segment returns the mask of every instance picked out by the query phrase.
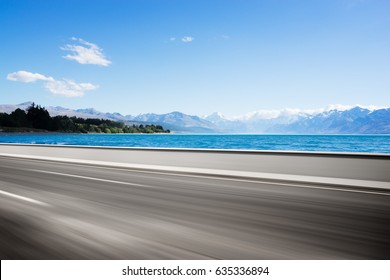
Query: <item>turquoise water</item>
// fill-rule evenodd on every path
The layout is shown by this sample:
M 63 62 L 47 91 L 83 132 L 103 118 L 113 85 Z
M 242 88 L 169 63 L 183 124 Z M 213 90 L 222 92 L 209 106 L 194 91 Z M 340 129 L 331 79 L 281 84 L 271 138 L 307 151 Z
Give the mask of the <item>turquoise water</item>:
M 27 134 L 0 134 L 0 143 L 50 144 L 67 145 L 112 146 L 125 147 L 153 147 L 176 148 L 196 148 L 219 149 L 238 149 L 263 150 L 316 151 L 345 152 L 390 153 L 390 135 L 240 135 L 212 134 L 208 135 L 198 134 L 132 134 Z

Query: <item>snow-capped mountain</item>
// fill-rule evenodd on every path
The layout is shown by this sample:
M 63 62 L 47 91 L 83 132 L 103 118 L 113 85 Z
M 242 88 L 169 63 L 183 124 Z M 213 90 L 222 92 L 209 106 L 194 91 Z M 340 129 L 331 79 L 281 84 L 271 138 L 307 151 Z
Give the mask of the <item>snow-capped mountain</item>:
M 223 115 L 215 113 L 205 118 L 211 121 L 226 132 L 235 133 L 300 133 L 349 134 L 390 133 L 390 108 L 379 108 L 372 106 L 351 106 L 331 105 L 326 108 L 311 110 L 288 109 L 276 110 L 268 110 L 252 112 L 232 119 L 224 118 Z
M 18 108 L 23 109 L 21 110 L 25 110 L 33 103 L 31 102 L 26 102 L 16 105 L 0 105 L 0 112 L 9 114 Z
M 370 110 L 359 107 L 355 107 L 351 109 L 343 111 L 333 110 L 314 115 L 288 124 L 281 124 L 270 127 L 267 129 L 266 133 L 319 133 L 342 134 L 390 134 L 390 108 L 384 109 Z
M 213 124 L 218 128 L 218 132 L 232 133 L 239 132 L 245 132 L 242 130 L 244 125 L 242 121 L 225 117 L 222 113 L 218 112 L 215 112 L 210 115 L 203 116 L 203 119 Z
M 155 124 L 162 125 L 165 129 L 169 129 L 174 132 L 199 133 L 302 133 L 347 134 L 390 134 L 390 108 L 378 108 L 370 106 L 350 106 L 332 105 L 325 108 L 312 110 L 287 109 L 277 110 L 267 110 L 252 112 L 239 117 L 229 118 L 218 112 L 202 117 L 189 115 L 179 112 L 173 112 L 165 114 L 157 114 L 149 113 L 136 116 L 127 115 L 125 116 L 118 113 L 104 113 L 92 108 L 74 110 L 58 106 L 54 107 L 50 106 L 46 108 L 52 116 L 62 115 L 73 116 L 84 118 L 91 118 L 108 119 L 124 122 L 128 124 Z M 0 112 L 12 113 L 16 108 L 27 109 L 33 102 L 26 102 L 16 105 L 0 105 Z

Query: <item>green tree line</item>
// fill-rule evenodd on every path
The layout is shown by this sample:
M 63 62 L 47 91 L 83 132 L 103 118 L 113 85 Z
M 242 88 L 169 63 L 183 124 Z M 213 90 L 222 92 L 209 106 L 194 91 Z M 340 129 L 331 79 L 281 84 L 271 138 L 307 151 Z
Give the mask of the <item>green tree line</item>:
M 170 133 L 170 131 L 165 129 L 160 125 L 126 125 L 122 122 L 120 122 L 104 119 L 87 118 L 87 119 L 75 117 L 59 116 L 51 117 L 49 113 L 45 108 L 33 103 L 26 111 L 18 108 L 10 114 L 4 113 L 0 113 L 0 126 L 3 131 L 50 131 L 57 132 L 80 133 Z

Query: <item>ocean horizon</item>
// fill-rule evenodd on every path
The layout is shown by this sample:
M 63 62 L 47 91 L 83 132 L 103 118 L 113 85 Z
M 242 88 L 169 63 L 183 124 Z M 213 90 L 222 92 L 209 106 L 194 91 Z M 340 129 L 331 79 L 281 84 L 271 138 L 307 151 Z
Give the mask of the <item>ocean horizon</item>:
M 320 152 L 344 152 L 367 153 L 381 153 L 390 154 L 390 135 L 386 134 L 363 135 L 355 134 L 344 135 L 340 134 L 78 134 L 56 133 L 0 133 L 0 143 L 5 144 L 31 144 L 85 146 L 125 147 L 142 148 L 174 148 L 197 149 L 255 150 L 276 151 L 297 151 Z

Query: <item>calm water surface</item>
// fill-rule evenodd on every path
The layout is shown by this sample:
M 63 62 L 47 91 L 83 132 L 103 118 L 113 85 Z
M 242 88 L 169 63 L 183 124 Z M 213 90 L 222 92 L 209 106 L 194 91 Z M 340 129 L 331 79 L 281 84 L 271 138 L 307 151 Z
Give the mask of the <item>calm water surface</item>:
M 129 147 L 153 147 L 176 148 L 196 148 L 219 149 L 238 149 L 261 150 L 279 150 L 304 151 L 356 152 L 385 153 L 390 153 L 390 135 L 264 135 L 210 134 L 206 135 L 202 134 L 95 134 L 27 134 L 0 134 L 0 143 L 50 144 L 72 145 L 106 146 Z

